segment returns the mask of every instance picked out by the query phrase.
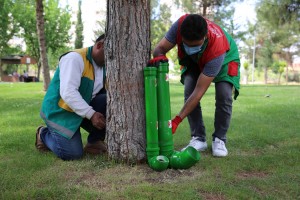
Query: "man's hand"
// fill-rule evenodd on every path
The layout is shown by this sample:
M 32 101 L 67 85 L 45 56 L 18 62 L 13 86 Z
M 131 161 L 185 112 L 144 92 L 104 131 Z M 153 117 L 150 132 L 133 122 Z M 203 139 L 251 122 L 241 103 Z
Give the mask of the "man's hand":
M 106 126 L 106 120 L 103 114 L 99 113 L 100 112 L 95 112 L 91 118 L 92 119 L 90 119 L 94 127 L 100 130 L 104 129 Z
M 158 66 L 160 62 L 168 62 L 168 58 L 164 55 L 159 55 L 159 56 L 152 58 L 154 59 L 149 60 L 147 66 Z
M 172 118 L 172 134 L 174 134 L 175 133 L 178 126 L 182 121 L 181 117 L 177 115 L 173 120 Z

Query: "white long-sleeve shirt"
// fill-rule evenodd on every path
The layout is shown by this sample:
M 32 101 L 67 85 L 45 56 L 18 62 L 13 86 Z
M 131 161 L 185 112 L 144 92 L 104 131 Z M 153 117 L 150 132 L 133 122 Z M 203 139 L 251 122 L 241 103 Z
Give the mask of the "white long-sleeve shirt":
M 60 81 L 60 96 L 65 102 L 75 113 L 84 118 L 90 119 L 94 115 L 95 111 L 82 97 L 78 90 L 81 83 L 81 79 L 84 68 L 84 63 L 82 58 L 80 54 L 76 52 L 70 52 L 62 57 L 59 62 L 60 74 L 59 73 Z M 94 98 L 99 91 L 103 88 L 103 66 L 98 66 L 93 59 L 93 64 L 95 77 L 92 98 Z

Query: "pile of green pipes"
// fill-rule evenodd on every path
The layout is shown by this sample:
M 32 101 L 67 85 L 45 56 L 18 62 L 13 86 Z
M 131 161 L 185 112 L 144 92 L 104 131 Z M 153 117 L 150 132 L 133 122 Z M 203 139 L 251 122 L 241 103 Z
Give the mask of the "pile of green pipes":
M 200 160 L 200 155 L 198 151 L 192 147 L 188 147 L 183 151 L 174 151 L 174 145 L 173 141 L 171 117 L 169 83 L 169 66 L 168 62 L 160 62 L 158 66 L 148 66 L 144 68 L 145 99 L 146 117 L 146 148 L 148 165 L 155 171 L 162 171 L 168 168 L 179 169 L 187 169 L 191 167 Z

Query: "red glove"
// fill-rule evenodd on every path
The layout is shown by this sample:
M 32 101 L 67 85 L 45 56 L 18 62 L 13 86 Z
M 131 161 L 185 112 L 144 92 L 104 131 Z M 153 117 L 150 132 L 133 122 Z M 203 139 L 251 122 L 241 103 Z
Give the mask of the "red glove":
M 182 121 L 181 117 L 177 115 L 173 120 L 172 118 L 172 134 L 174 134 L 175 133 L 178 126 Z
M 168 62 L 168 58 L 164 55 L 159 55 L 159 56 L 152 58 L 154 59 L 149 60 L 147 66 L 158 66 L 160 62 Z

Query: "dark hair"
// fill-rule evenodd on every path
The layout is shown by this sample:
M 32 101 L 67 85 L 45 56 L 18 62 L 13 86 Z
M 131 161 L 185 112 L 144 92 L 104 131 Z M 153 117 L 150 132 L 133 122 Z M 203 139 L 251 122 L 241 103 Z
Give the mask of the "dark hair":
M 192 41 L 196 40 L 200 40 L 204 38 L 207 33 L 207 23 L 205 19 L 201 16 L 197 14 L 191 14 L 187 16 L 183 21 L 180 29 L 182 37 L 188 40 Z
M 100 35 L 96 40 L 95 43 L 96 43 L 105 38 L 105 34 Z

